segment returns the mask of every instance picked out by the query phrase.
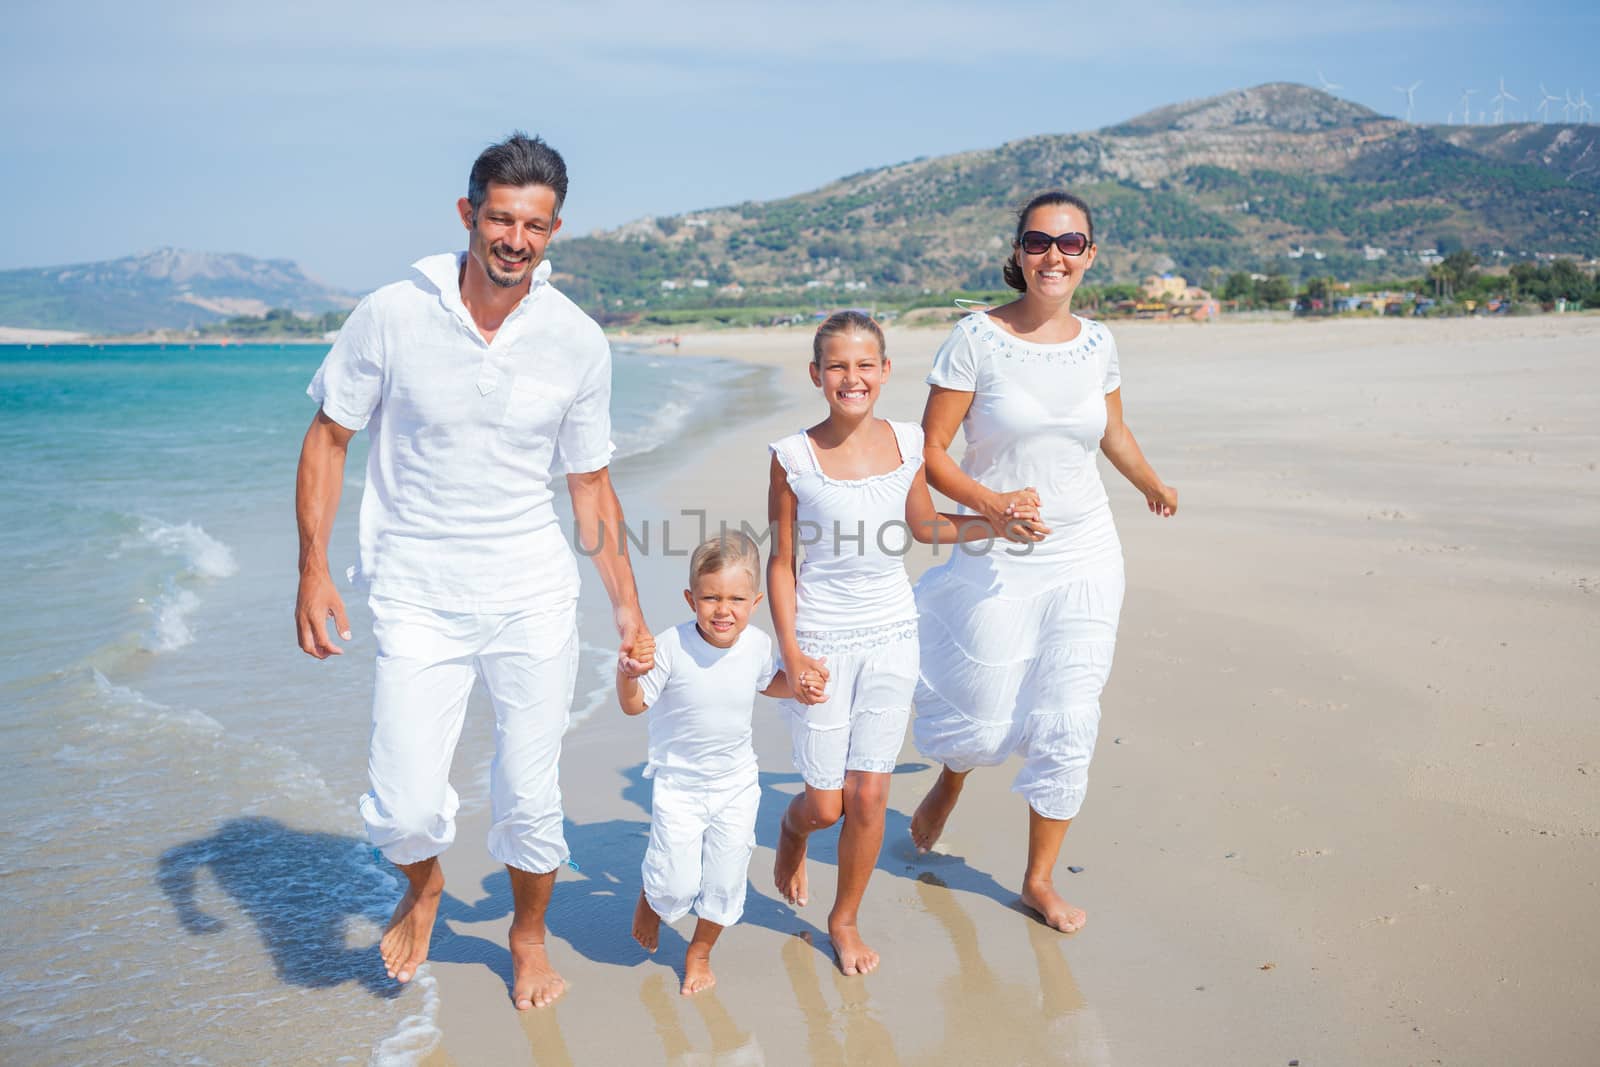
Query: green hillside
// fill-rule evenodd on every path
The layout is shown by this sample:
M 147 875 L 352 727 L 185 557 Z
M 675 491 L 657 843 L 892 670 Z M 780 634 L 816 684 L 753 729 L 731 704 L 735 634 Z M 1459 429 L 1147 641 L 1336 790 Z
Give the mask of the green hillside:
M 638 221 L 613 231 L 559 242 L 551 253 L 563 287 L 588 308 L 610 312 L 709 303 L 766 303 L 805 296 L 856 301 L 947 289 L 997 289 L 1015 208 L 1038 190 L 1060 186 L 1079 192 L 1096 207 L 1099 282 L 1127 281 L 1169 269 L 1203 280 L 1233 269 L 1360 278 L 1423 273 L 1422 250 L 1468 248 L 1489 263 L 1549 254 L 1600 257 L 1600 167 L 1600 129 L 1594 126 L 1416 127 L 1306 87 L 1278 83 L 1167 107 L 1097 132 L 1027 138 L 989 149 L 871 169 L 795 197 Z

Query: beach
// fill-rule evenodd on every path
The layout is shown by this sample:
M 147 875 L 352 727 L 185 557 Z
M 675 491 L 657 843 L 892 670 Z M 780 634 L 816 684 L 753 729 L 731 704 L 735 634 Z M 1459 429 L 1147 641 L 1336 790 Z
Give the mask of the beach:
M 747 918 L 717 945 L 715 991 L 690 999 L 676 993 L 684 940 L 668 934 L 652 959 L 627 938 L 648 819 L 643 726 L 606 707 L 568 736 L 563 773 L 575 870 L 561 872 L 550 915 L 554 954 L 570 988 L 553 1010 L 516 1014 L 506 1000 L 507 885 L 483 854 L 484 814 L 467 818 L 444 866 L 463 921 L 446 920 L 434 945 L 440 1039 L 430 1064 L 643 1062 L 894 1063 L 956 1062 L 1416 1064 L 1590 1063 L 1600 1032 L 1600 934 L 1589 916 L 1600 880 L 1600 683 L 1591 648 L 1600 612 L 1600 440 L 1593 419 L 1600 317 L 1117 326 L 1127 419 L 1164 478 L 1181 492 L 1179 515 L 1163 522 L 1103 463 L 1127 561 L 1128 591 L 1087 804 L 1069 834 L 1057 877 L 1065 895 L 1090 913 L 1083 932 L 1061 937 L 1016 909 L 1026 810 L 1009 788 L 1013 767 L 975 771 L 936 854 L 917 858 L 906 837 L 908 815 L 936 774 L 907 743 L 893 783 L 886 844 L 860 922 L 884 960 L 875 975 L 844 979 L 832 965 L 824 930 L 833 886 L 831 832 L 814 839 L 811 904 L 794 913 L 770 884 L 777 818 L 797 784 L 775 707 L 758 702 L 755 733 L 765 787 Z M 778 368 L 782 399 L 772 411 L 738 422 L 713 412 L 628 509 L 631 523 L 703 508 L 709 520 L 765 522 L 766 443 L 821 417 L 804 371 L 810 334 L 797 330 L 684 335 L 680 351 Z M 940 330 L 890 330 L 891 373 L 878 414 L 917 419 Z M 655 629 L 680 622 L 683 559 L 641 562 L 643 608 Z
M 569 987 L 555 1007 L 518 1014 L 507 998 L 509 882 L 484 851 L 492 719 L 479 688 L 452 777 L 464 801 L 431 961 L 404 991 L 383 980 L 373 944 L 399 884 L 360 838 L 372 646 L 365 604 L 347 592 L 356 637 L 343 660 L 316 664 L 292 645 L 292 470 L 317 351 L 125 352 L 8 356 L 6 445 L 20 461 L 0 487 L 22 524 L 1 543 L 20 610 L 1 625 L 13 784 L 0 809 L 17 832 L 0 844 L 15 902 L 2 926 L 6 1057 L 32 1063 L 605 1063 L 1588 1064 L 1600 1039 L 1600 931 L 1590 914 L 1600 888 L 1600 546 L 1599 317 L 1117 325 L 1126 419 L 1181 506 L 1162 521 L 1102 462 L 1127 561 L 1128 589 L 1086 805 L 1066 838 L 1057 885 L 1090 915 L 1084 931 L 1063 937 L 1017 908 L 1027 808 L 1009 788 L 1016 765 L 975 771 L 935 853 L 915 855 L 907 820 L 936 773 L 907 741 L 893 781 L 886 841 L 860 920 L 883 965 L 864 979 L 839 976 L 826 938 L 836 832 L 813 838 L 810 905 L 791 910 L 771 886 L 778 817 L 799 784 L 775 702 L 758 698 L 755 735 L 764 789 L 746 918 L 717 944 L 714 991 L 678 996 L 686 919 L 650 958 L 628 936 L 650 815 L 643 721 L 626 719 L 608 695 L 612 644 L 603 592 L 586 563 L 580 617 L 585 656 L 561 771 L 573 868 L 559 873 L 549 915 L 552 958 Z M 656 631 L 683 621 L 686 556 L 704 524 L 764 525 L 769 443 L 824 413 L 807 377 L 808 329 L 684 334 L 675 348 L 618 346 L 615 476 L 631 528 L 651 538 L 635 555 L 645 617 Z M 918 419 L 942 329 L 891 329 L 881 416 Z M 351 563 L 360 464 L 353 455 L 331 559 Z M 178 418 L 233 401 L 216 424 Z M 937 561 L 921 548 L 907 560 L 914 575 Z M 64 419 L 78 436 L 37 444 Z

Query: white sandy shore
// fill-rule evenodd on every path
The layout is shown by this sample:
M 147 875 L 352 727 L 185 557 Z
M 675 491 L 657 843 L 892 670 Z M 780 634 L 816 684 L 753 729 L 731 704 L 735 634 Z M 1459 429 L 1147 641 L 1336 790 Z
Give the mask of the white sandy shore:
M 82 332 L 0 326 L 0 345 L 37 344 L 65 344 L 77 342 L 89 336 Z
M 1022 862 L 1026 808 L 1008 789 L 1012 769 L 975 772 L 937 856 L 919 861 L 905 844 L 906 818 L 934 776 L 907 744 L 892 793 L 888 846 L 867 898 L 861 928 L 885 958 L 877 975 L 845 980 L 830 966 L 823 927 L 832 892 L 831 847 L 817 849 L 811 905 L 795 917 L 770 889 L 775 820 L 794 783 L 779 719 L 758 706 L 757 738 L 766 784 L 748 917 L 716 949 L 717 990 L 689 1001 L 676 996 L 680 939 L 649 960 L 626 938 L 648 812 L 643 725 L 600 714 L 569 735 L 563 781 L 578 872 L 562 872 L 551 917 L 554 953 L 572 988 L 555 1009 L 518 1015 L 505 998 L 506 884 L 483 855 L 483 815 L 467 819 L 445 865 L 458 905 L 436 944 L 442 1064 L 671 1062 L 866 1063 L 1591 1063 L 1600 1038 L 1600 923 L 1600 677 L 1593 646 L 1600 615 L 1599 318 L 1546 318 L 1492 321 L 1118 326 L 1127 417 L 1164 478 L 1181 490 L 1180 515 L 1160 523 L 1104 464 L 1124 543 L 1130 584 L 1087 806 L 1070 833 L 1058 877 L 1091 918 L 1082 934 L 1061 938 L 1011 908 Z M 791 403 L 733 428 L 707 412 L 704 447 L 657 495 L 675 507 L 707 507 L 712 518 L 764 520 L 766 443 L 823 413 L 804 378 L 807 332 L 685 336 L 683 350 L 783 366 Z M 894 373 L 879 414 L 915 419 L 939 332 L 892 331 Z M 656 628 L 681 619 L 680 579 L 658 567 L 645 579 L 645 613 Z M 624 500 L 632 517 L 662 505 Z

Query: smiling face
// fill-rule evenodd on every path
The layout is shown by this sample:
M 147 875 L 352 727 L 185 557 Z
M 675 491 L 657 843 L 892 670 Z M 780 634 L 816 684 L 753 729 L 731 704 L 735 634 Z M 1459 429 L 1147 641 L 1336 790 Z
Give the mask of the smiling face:
M 526 284 L 532 271 L 543 258 L 550 239 L 560 229 L 559 206 L 556 191 L 547 186 L 534 184 L 519 186 L 491 183 L 487 188 L 485 199 L 474 214 L 469 200 L 462 198 L 458 204 L 463 224 L 469 232 L 469 255 L 484 271 L 494 285 L 509 289 Z
M 702 638 L 715 648 L 731 648 L 748 624 L 752 610 L 762 599 L 755 576 L 745 567 L 736 564 L 694 578 L 689 589 L 684 591 L 685 599 L 694 612 L 697 628 Z
M 889 377 L 890 362 L 883 354 L 875 337 L 859 330 L 831 335 L 824 340 L 820 359 L 812 363 L 810 370 L 813 383 L 822 390 L 831 414 L 849 418 L 858 418 L 870 415 L 883 385 Z
M 1082 255 L 1068 256 L 1053 243 L 1042 253 L 1030 254 L 1014 244 L 1014 255 L 1026 285 L 1026 294 L 1054 302 L 1068 302 L 1095 258 L 1096 248 L 1092 243 Z M 1071 204 L 1049 204 L 1039 206 L 1029 213 L 1021 229 L 1041 231 L 1050 236 L 1072 232 L 1091 233 L 1090 223 L 1084 212 Z

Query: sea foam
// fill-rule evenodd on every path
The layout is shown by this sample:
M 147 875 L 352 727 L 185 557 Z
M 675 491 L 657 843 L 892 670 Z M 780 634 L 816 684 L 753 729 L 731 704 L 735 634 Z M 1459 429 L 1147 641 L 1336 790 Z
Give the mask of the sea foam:
M 212 537 L 200 526 L 190 521 L 175 525 L 147 519 L 140 523 L 140 536 L 168 556 L 177 556 L 184 560 L 187 572 L 193 576 L 214 579 L 231 577 L 237 573 L 238 567 L 232 550 L 225 544 Z

